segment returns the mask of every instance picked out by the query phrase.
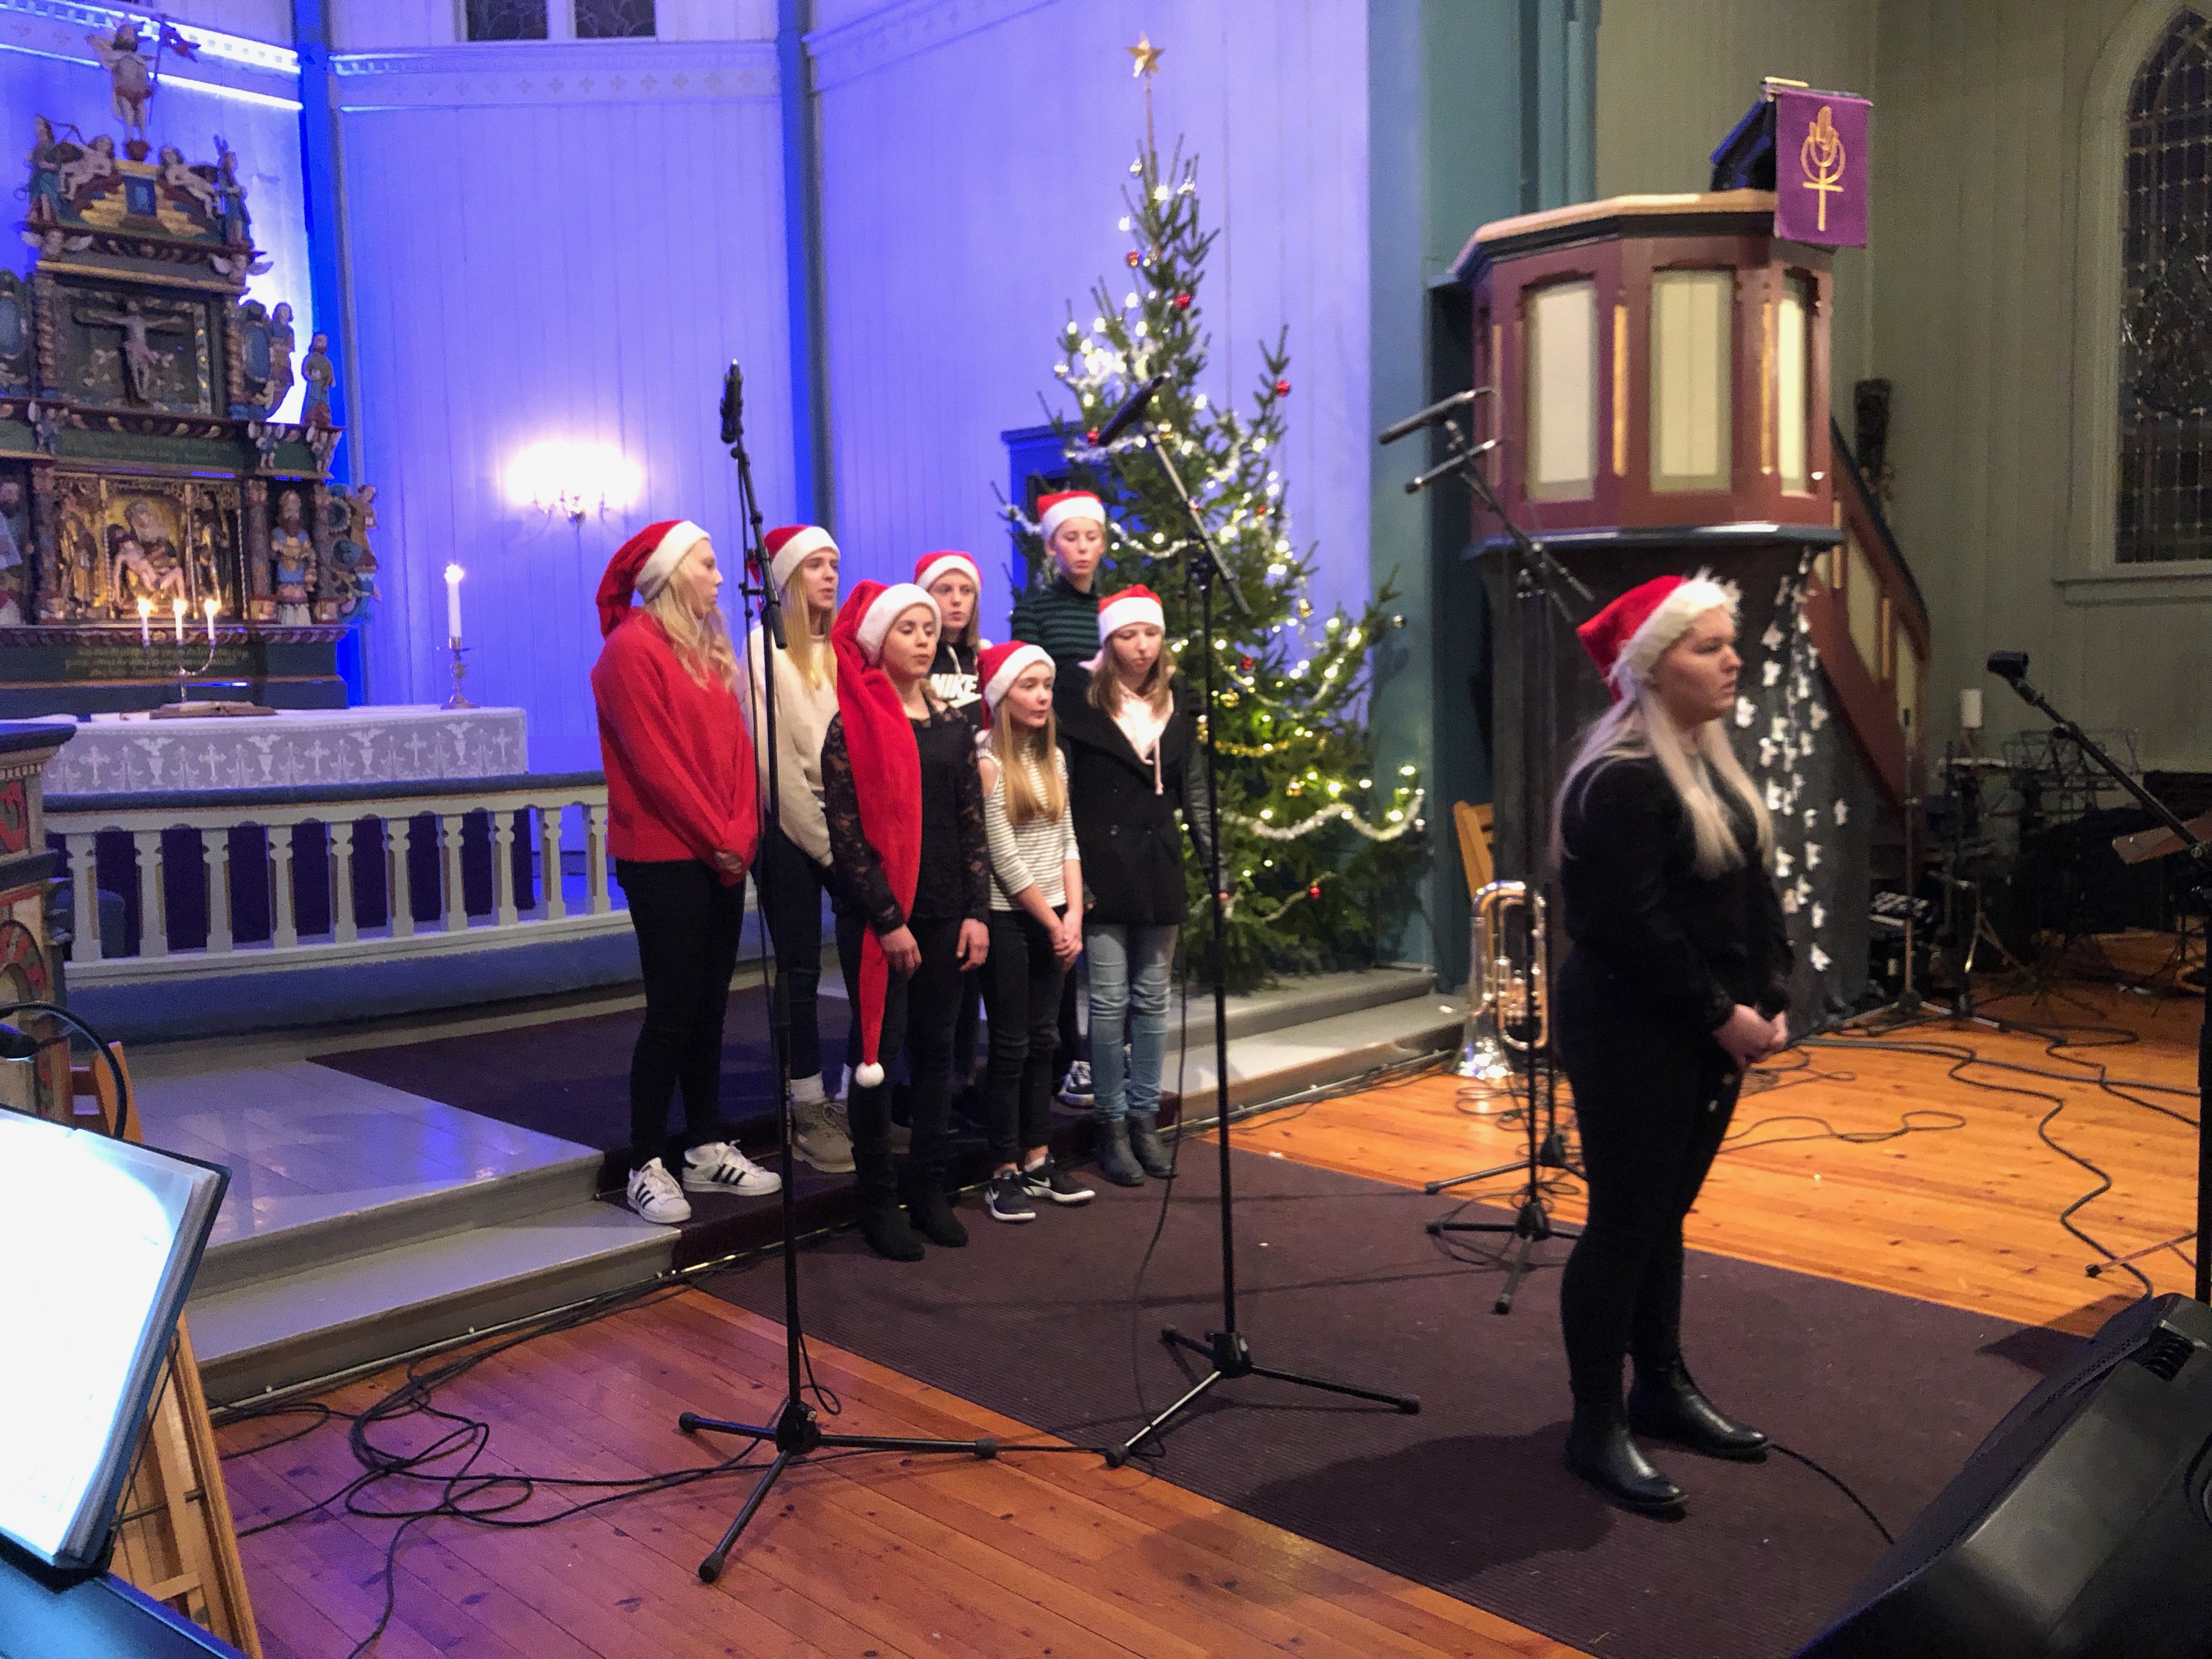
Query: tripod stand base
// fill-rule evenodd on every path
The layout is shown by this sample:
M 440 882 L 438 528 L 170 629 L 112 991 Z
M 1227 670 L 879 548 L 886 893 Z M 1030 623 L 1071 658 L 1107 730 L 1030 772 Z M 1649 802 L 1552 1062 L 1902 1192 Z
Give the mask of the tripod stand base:
M 1197 1383 L 1121 1445 L 1105 1452 L 1108 1466 L 1119 1468 L 1129 1462 L 1138 1447 L 1221 1382 L 1249 1376 L 1259 1376 L 1355 1399 L 1393 1406 L 1402 1414 L 1418 1414 L 1421 1408 L 1419 1399 L 1259 1365 L 1252 1358 L 1247 1341 L 1237 1332 L 1209 1332 L 1203 1343 L 1169 1326 L 1160 1334 L 1164 1344 L 1206 1356 L 1212 1369 Z
M 687 1411 L 678 1417 L 678 1428 L 686 1434 L 709 1432 L 738 1436 L 774 1443 L 777 1454 L 738 1512 L 721 1539 L 697 1568 L 698 1577 L 705 1583 L 715 1583 L 735 1542 L 790 1463 L 823 1448 L 913 1453 L 965 1454 L 982 1462 L 996 1458 L 999 1442 L 988 1437 L 969 1441 L 917 1437 L 823 1434 L 814 1409 L 799 1400 L 787 1398 L 774 1425 L 760 1425 L 705 1417 Z
M 1510 1315 L 1522 1279 L 1533 1263 L 1530 1257 L 1535 1244 L 1551 1238 L 1577 1239 L 1581 1235 L 1575 1231 L 1554 1226 L 1540 1201 L 1532 1199 L 1523 1202 L 1512 1223 L 1455 1222 L 1439 1219 L 1426 1223 L 1426 1231 L 1431 1237 L 1462 1232 L 1509 1235 L 1516 1240 L 1507 1254 L 1507 1279 L 1493 1305 L 1494 1314 Z

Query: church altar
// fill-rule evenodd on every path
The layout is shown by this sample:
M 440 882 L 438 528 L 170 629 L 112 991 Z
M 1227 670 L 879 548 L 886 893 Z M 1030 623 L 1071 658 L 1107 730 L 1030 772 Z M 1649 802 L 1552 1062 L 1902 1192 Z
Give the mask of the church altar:
M 283 710 L 268 716 L 163 719 L 100 716 L 71 726 L 75 735 L 44 769 L 45 790 L 51 795 L 352 786 L 511 776 L 528 771 L 526 714 L 520 708 L 444 708 L 434 705 L 371 705 L 337 710 Z

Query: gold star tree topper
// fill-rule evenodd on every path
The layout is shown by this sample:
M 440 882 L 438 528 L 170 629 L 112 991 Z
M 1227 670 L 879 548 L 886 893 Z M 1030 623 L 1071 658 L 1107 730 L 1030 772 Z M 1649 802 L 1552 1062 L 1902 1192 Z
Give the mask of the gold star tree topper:
M 1138 45 L 1126 49 L 1133 58 L 1133 76 L 1150 76 L 1158 73 L 1158 65 L 1164 49 L 1153 46 L 1149 40 L 1148 34 L 1141 33 Z

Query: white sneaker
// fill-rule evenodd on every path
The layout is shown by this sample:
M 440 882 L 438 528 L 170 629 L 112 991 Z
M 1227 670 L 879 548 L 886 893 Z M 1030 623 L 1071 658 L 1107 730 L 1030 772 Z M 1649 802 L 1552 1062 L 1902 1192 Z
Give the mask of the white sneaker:
M 691 1218 L 692 1208 L 660 1158 L 656 1158 L 630 1174 L 626 1190 L 628 1203 L 644 1219 L 659 1224 L 676 1225 Z
M 1071 1063 L 1058 1093 L 1058 1098 L 1061 1103 L 1073 1107 L 1088 1107 L 1094 1103 L 1093 1085 L 1090 1063 L 1079 1060 Z
M 781 1176 L 754 1164 L 730 1142 L 715 1142 L 692 1148 L 685 1152 L 683 1186 L 695 1191 L 730 1193 L 741 1196 L 761 1196 L 778 1193 L 782 1184 Z
M 839 1115 L 824 1101 L 794 1101 L 793 1108 L 793 1149 L 797 1156 L 821 1172 L 830 1174 L 850 1173 L 855 1169 L 849 1134 Z

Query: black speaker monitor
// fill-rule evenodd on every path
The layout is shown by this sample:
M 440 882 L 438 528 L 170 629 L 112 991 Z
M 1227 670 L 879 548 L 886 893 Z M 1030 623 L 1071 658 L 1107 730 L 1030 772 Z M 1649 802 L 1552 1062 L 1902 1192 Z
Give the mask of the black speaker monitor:
M 1958 1477 L 1920 1514 L 1851 1596 L 1833 1626 L 1800 1652 L 1801 1659 L 2204 1659 L 2212 1653 L 2212 1516 L 2206 1509 L 2212 1449 L 2212 1309 L 2172 1293 L 2139 1303 L 2114 1316 L 2066 1367 L 2036 1387 L 1984 1441 Z

